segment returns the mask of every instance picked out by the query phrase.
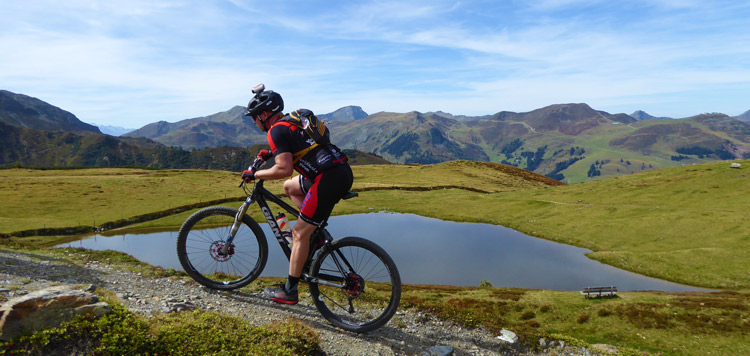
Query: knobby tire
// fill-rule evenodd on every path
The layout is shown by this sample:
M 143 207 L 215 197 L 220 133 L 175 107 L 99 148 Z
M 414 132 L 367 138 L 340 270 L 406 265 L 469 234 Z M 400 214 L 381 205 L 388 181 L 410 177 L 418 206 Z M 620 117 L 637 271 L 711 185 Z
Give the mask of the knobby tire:
M 318 253 L 312 263 L 310 271 L 311 276 L 347 286 L 346 288 L 338 288 L 310 282 L 309 288 L 314 304 L 321 314 L 332 324 L 345 330 L 361 333 L 371 331 L 385 325 L 395 313 L 399 305 L 401 293 L 401 282 L 399 273 L 395 264 L 389 255 L 375 243 L 359 237 L 347 237 L 334 241 Z M 348 264 L 341 258 L 342 254 Z
M 234 239 L 228 254 L 223 255 L 218 252 L 225 244 L 238 210 L 227 207 L 216 206 L 203 209 L 190 216 L 183 224 L 179 231 L 177 245 L 177 253 L 180 263 L 187 274 L 199 283 L 211 289 L 224 290 L 231 290 L 243 287 L 255 280 L 262 272 L 268 257 L 268 247 L 265 235 L 258 224 L 249 216 L 245 215 Z

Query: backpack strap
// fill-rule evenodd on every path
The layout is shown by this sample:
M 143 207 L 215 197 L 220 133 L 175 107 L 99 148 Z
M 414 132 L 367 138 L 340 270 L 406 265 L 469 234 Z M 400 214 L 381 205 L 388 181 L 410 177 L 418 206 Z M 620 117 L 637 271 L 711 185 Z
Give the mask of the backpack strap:
M 317 143 L 314 144 L 300 151 L 293 153 L 293 164 L 297 164 L 299 160 L 303 157 L 310 151 L 319 146 Z
M 309 152 L 320 145 L 318 143 L 314 143 L 314 144 L 302 150 L 292 153 L 293 157 L 293 164 L 297 164 L 301 158 L 305 156 Z M 302 127 L 294 122 L 293 118 L 292 120 L 284 120 L 277 123 L 278 124 L 290 127 L 294 126 L 298 127 L 302 130 Z
M 301 128 L 304 128 L 302 122 L 302 121 L 298 112 L 300 110 L 296 110 L 296 111 L 289 113 L 287 117 L 281 120 L 287 122 L 288 122 L 292 124 Z

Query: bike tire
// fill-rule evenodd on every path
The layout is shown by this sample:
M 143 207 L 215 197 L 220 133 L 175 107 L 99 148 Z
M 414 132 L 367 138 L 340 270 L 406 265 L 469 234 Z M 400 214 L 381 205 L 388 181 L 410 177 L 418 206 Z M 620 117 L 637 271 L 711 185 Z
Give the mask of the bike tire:
M 211 289 L 224 290 L 231 290 L 243 287 L 255 280 L 262 272 L 266 264 L 268 256 L 268 249 L 266 237 L 258 224 L 249 216 L 245 215 L 232 243 L 229 253 L 224 257 L 217 252 L 225 244 L 238 210 L 227 207 L 215 206 L 197 211 L 184 222 L 178 233 L 177 246 L 177 253 L 180 263 L 187 274 L 199 283 Z
M 313 260 L 310 271 L 310 277 L 331 281 L 348 286 L 344 288 L 333 287 L 315 282 L 309 283 L 309 291 L 316 307 L 326 320 L 335 326 L 345 330 L 360 333 L 372 331 L 386 324 L 395 313 L 400 303 L 401 291 L 401 281 L 397 267 L 389 255 L 378 245 L 368 240 L 357 237 L 347 237 L 334 241 L 319 252 Z M 354 270 L 352 276 L 350 270 L 342 274 L 333 259 L 338 259 L 339 264 L 347 268 L 341 259 L 342 254 Z

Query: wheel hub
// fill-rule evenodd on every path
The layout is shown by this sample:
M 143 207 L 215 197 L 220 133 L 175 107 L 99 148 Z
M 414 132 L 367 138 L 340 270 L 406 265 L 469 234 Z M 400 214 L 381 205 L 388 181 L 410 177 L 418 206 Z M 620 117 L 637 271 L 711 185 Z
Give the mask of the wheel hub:
M 226 254 L 222 254 L 222 251 L 227 242 L 224 241 L 214 241 L 211 245 L 209 251 L 212 258 L 216 261 L 221 262 L 225 262 L 229 260 L 234 254 L 234 244 L 230 244 L 227 250 Z
M 350 272 L 347 277 L 345 290 L 346 290 L 350 297 L 356 297 L 364 292 L 365 284 L 365 280 L 360 276 L 354 273 Z

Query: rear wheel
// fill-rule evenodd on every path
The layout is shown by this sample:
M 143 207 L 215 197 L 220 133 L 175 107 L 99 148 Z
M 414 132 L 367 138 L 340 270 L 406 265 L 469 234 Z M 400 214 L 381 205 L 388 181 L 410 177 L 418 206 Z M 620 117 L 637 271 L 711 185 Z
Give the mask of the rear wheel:
M 213 289 L 228 290 L 240 288 L 250 283 L 260 275 L 267 261 L 268 250 L 266 238 L 259 225 L 249 216 L 244 216 L 242 222 L 230 246 L 226 250 L 226 254 L 222 251 L 225 245 L 238 210 L 227 207 L 209 207 L 196 212 L 186 220 L 179 231 L 177 245 L 177 254 L 180 262 L 185 272 L 202 285 Z
M 318 253 L 311 267 L 311 277 L 322 280 L 310 283 L 309 289 L 316 307 L 327 320 L 337 327 L 354 332 L 368 332 L 385 325 L 395 313 L 400 301 L 401 291 L 400 275 L 392 259 L 381 247 L 371 241 L 356 237 L 347 237 L 335 241 Z M 331 287 L 326 282 L 337 285 Z

